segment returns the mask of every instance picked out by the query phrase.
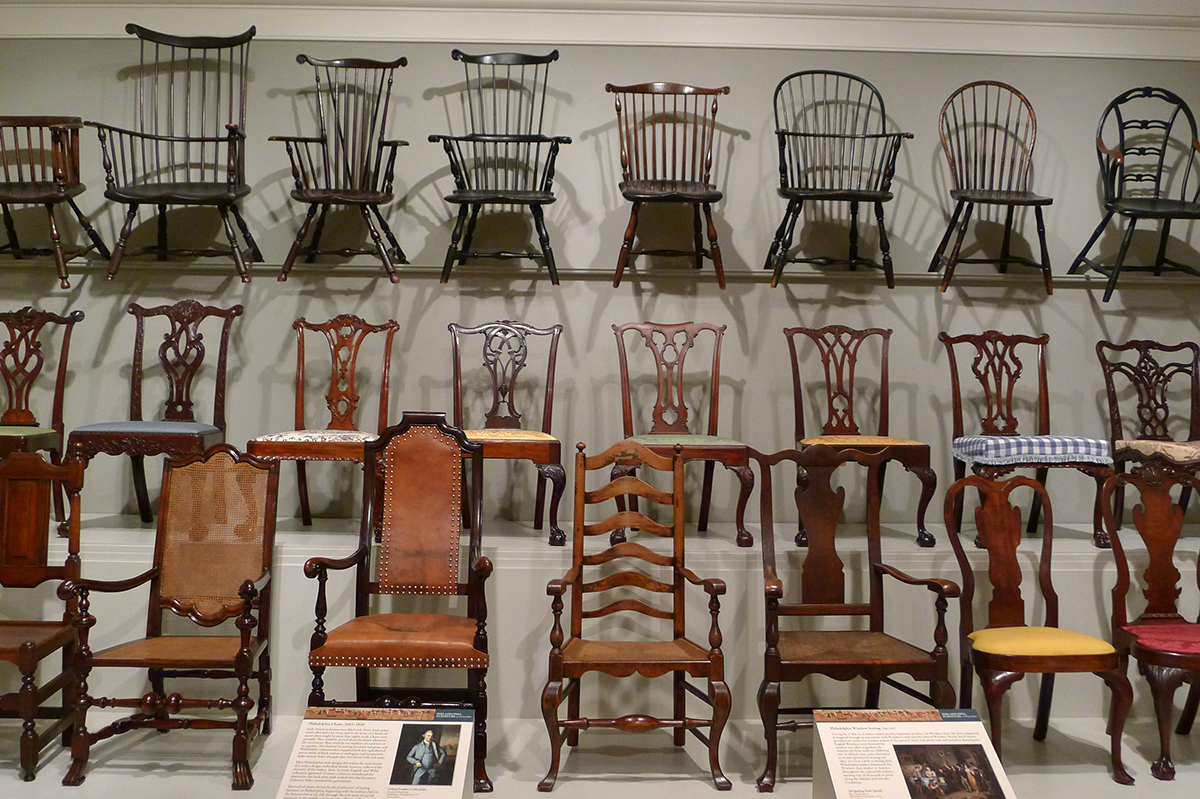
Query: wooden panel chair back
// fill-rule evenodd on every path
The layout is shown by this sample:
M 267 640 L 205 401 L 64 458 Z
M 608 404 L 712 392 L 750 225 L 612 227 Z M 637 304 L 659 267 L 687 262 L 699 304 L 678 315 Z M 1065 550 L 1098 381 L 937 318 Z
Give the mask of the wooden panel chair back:
M 676 83 L 657 82 L 624 86 L 606 85 L 606 91 L 614 94 L 621 151 L 620 158 L 623 181 L 682 181 L 707 185 L 712 183 L 713 153 L 716 131 L 715 121 L 719 96 L 729 94 L 729 87 L 703 88 Z
M 529 362 L 529 342 L 531 338 L 545 339 L 547 349 L 545 378 L 541 394 L 540 431 L 550 435 L 552 417 L 557 351 L 562 325 L 540 328 L 522 323 L 505 320 L 472 327 L 452 323 L 448 326 L 452 336 L 454 425 L 465 429 L 465 407 L 467 403 L 464 393 L 463 351 L 468 339 L 478 339 L 482 349 L 480 362 L 490 376 L 491 394 L 490 407 L 484 412 L 483 425 L 484 429 L 529 429 L 518 404 L 524 397 L 537 396 L 518 387 L 518 378 Z
M 1028 190 L 1032 157 L 1037 135 L 1036 115 L 1030 102 L 1015 88 L 999 81 L 985 80 L 966 84 L 953 93 L 944 104 L 939 119 L 939 131 L 942 147 L 949 164 L 954 189 L 1008 192 L 1023 192 Z
M 626 332 L 634 331 L 652 355 L 656 371 L 656 392 L 648 434 L 690 434 L 689 411 L 686 403 L 685 360 L 702 334 L 712 333 L 714 342 L 708 389 L 707 435 L 716 436 L 719 406 L 720 372 L 720 354 L 725 325 L 691 322 L 672 324 L 630 322 L 613 326 L 618 345 L 619 372 L 621 381 L 623 430 L 626 437 L 634 435 L 633 393 L 635 389 L 629 374 L 630 349 L 637 345 L 628 343 Z
M 51 580 L 68 580 L 78 577 L 80 568 L 79 545 L 79 495 L 83 481 L 83 467 L 81 462 L 70 458 L 65 464 L 49 464 L 40 454 L 31 452 L 13 452 L 0 461 L 0 586 L 7 588 L 31 588 Z M 50 499 L 53 490 L 58 487 L 64 488 L 70 499 L 70 513 L 65 528 L 67 535 L 67 557 L 63 564 L 51 564 L 49 560 Z
M 888 437 L 889 419 L 888 358 L 891 330 L 878 328 L 858 330 L 839 325 L 832 325 L 817 329 L 798 327 L 783 330 L 788 341 L 792 367 L 796 441 L 805 440 L 804 395 L 801 380 L 798 337 L 807 337 L 820 355 L 824 372 L 826 407 L 821 435 L 857 436 L 863 434 L 855 417 L 856 407 L 862 408 L 861 394 L 856 397 L 856 390 L 860 385 L 857 377 L 859 359 L 865 347 L 877 346 L 880 359 L 880 374 L 876 396 L 870 404 L 879 415 L 876 435 Z
M 1048 333 L 1037 336 L 1010 334 L 990 330 L 979 334 L 966 334 L 954 336 L 939 332 L 939 339 L 945 345 L 950 364 L 954 439 L 965 435 L 963 390 L 958 352 L 965 352 L 969 361 L 968 385 L 978 384 L 982 392 L 979 421 L 982 434 L 998 436 L 1018 435 L 1018 421 L 1016 413 L 1016 384 L 1024 373 L 1027 363 L 1021 356 L 1032 348 L 1032 362 L 1037 371 L 1036 431 L 1027 435 L 1048 435 L 1050 431 L 1049 400 L 1045 353 L 1049 338 Z

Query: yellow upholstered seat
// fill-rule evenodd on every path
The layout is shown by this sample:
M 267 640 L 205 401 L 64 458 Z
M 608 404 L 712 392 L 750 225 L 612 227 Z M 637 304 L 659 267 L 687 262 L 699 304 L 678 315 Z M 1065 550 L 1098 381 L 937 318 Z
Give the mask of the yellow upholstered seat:
M 557 440 L 552 435 L 539 431 L 519 429 L 489 428 L 481 429 L 463 430 L 469 441 L 516 441 L 549 442 Z
M 977 630 L 969 634 L 973 650 L 1000 655 L 1044 656 L 1101 655 L 1115 653 L 1114 647 L 1106 641 L 1085 634 L 1053 627 L 1037 627 L 1017 626 Z

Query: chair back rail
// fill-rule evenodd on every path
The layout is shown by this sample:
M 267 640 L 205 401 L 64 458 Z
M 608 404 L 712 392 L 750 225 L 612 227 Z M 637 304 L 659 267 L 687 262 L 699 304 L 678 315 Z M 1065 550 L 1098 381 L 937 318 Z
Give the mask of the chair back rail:
M 399 326 L 394 319 L 379 325 L 371 324 L 353 314 L 341 314 L 325 322 L 313 323 L 301 317 L 292 324 L 297 336 L 297 359 L 295 421 L 297 430 L 307 429 L 305 411 L 306 371 L 305 332 L 320 333 L 328 345 L 331 361 L 330 383 L 325 398 L 330 417 L 327 429 L 338 430 L 358 430 L 356 416 L 361 397 L 358 391 L 357 376 L 358 357 L 365 339 L 373 333 L 384 333 L 382 368 L 378 376 L 380 398 L 378 412 L 377 432 L 382 432 L 387 426 L 390 390 L 391 355 L 394 338 Z
M 965 436 L 963 392 L 956 349 L 965 352 L 970 360 L 969 371 L 982 390 L 980 426 L 983 435 L 1018 435 L 1018 420 L 1014 411 L 1016 384 L 1024 372 L 1025 364 L 1020 353 L 1032 347 L 1038 381 L 1036 435 L 1048 435 L 1050 431 L 1049 400 L 1045 353 L 1049 335 L 1032 336 L 1011 334 L 990 330 L 982 333 L 951 336 L 944 332 L 939 333 L 939 339 L 945 345 L 949 360 L 954 417 L 953 437 Z
M 66 580 L 78 577 L 80 568 L 79 547 L 79 496 L 83 482 L 83 463 L 71 457 L 62 465 L 48 463 L 38 452 L 15 452 L 0 461 L 0 586 L 7 588 L 31 588 L 50 580 Z M 53 565 L 48 562 L 51 497 L 55 485 L 61 486 L 69 496 L 70 512 L 66 525 L 67 543 L 67 556 L 63 564 Z
M 0 173 L 3 183 L 16 184 L 53 183 L 61 192 L 80 184 L 79 154 L 79 130 L 82 124 L 78 117 L 46 117 L 0 116 Z

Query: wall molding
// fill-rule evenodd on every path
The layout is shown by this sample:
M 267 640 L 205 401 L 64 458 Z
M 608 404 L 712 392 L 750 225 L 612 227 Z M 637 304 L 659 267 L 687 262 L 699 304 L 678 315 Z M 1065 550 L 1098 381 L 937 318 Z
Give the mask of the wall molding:
M 260 38 L 277 40 L 380 41 L 584 45 L 683 46 L 1083 57 L 1200 61 L 1200 17 L 1193 0 L 1143 0 L 1136 15 L 1111 0 L 1045 0 L 1035 3 L 1008 2 L 1000 9 L 996 0 L 880 0 L 874 3 L 742 2 L 735 0 L 522 0 L 444 0 L 434 7 L 429 1 L 365 0 L 337 7 L 294 0 L 245 4 L 194 2 L 184 6 L 160 2 L 0 2 L 5 23 L 2 38 L 125 38 L 124 25 L 129 21 L 168 31 L 236 32 L 256 24 Z

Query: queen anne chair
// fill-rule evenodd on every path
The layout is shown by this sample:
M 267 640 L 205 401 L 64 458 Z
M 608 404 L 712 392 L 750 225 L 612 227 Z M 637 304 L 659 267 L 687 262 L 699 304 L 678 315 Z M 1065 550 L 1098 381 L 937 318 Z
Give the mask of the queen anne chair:
M 389 406 L 392 344 L 399 325 L 394 319 L 379 325 L 370 324 L 354 314 L 342 314 L 322 323 L 312 323 L 301 317 L 292 324 L 297 336 L 297 361 L 295 407 L 295 430 L 259 436 L 247 442 L 248 453 L 270 460 L 295 460 L 297 468 L 297 480 L 302 522 L 306 526 L 312 524 L 306 465 L 309 461 L 363 462 L 365 443 L 374 439 L 386 428 Z M 324 399 L 331 419 L 325 428 L 310 429 L 306 422 L 306 332 L 323 334 L 331 356 L 330 384 Z M 361 400 L 357 383 L 358 356 L 366 338 L 375 333 L 384 333 L 382 365 L 378 374 L 379 398 L 377 430 L 372 432 L 359 429 L 355 419 Z
M 242 282 L 249 282 L 249 272 L 229 214 L 235 220 L 252 263 L 264 260 L 237 205 L 251 191 L 245 177 L 246 99 L 249 44 L 256 32 L 254 27 L 236 36 L 179 36 L 152 31 L 136 24 L 128 24 L 125 31 L 139 38 L 140 59 L 135 73 L 137 129 L 120 128 L 91 121 L 84 123 L 98 130 L 106 178 L 105 198 L 130 207 L 109 264 L 107 278 L 114 278 L 126 253 L 126 246 L 141 204 L 154 205 L 158 210 L 156 244 L 128 254 L 154 253 L 160 262 L 170 255 L 205 256 L 231 256 Z M 166 209 L 169 205 L 218 208 L 230 248 L 168 249 Z
M 1049 394 L 1045 351 L 1049 340 L 1049 335 L 1031 336 L 990 331 L 953 336 L 940 332 L 939 339 L 945 346 L 950 366 L 953 419 L 952 447 L 956 480 L 962 480 L 969 465 L 975 473 L 990 478 L 998 478 L 1018 468 L 1034 468 L 1037 482 L 1045 486 L 1050 468 L 1074 468 L 1093 478 L 1096 484 L 1096 499 L 1093 512 L 1093 541 L 1097 547 L 1108 547 L 1108 538 L 1103 528 L 1099 498 L 1104 481 L 1112 471 L 1111 443 L 1105 440 L 1050 434 Z M 1036 435 L 1022 435 L 1018 429 L 1016 384 L 1026 368 L 1021 353 L 1032 354 L 1037 372 Z M 966 435 L 964 422 L 967 404 L 964 400 L 957 355 L 960 351 L 968 354 L 970 374 L 982 391 L 982 398 L 974 403 L 980 414 L 981 435 Z M 1034 492 L 1027 530 L 1031 535 L 1037 530 L 1042 492 Z M 960 499 L 956 509 L 956 524 L 961 525 L 963 508 Z
M 316 623 L 310 644 L 309 664 L 314 676 L 308 706 L 340 706 L 471 707 L 475 711 L 474 792 L 488 792 L 493 786 L 486 772 L 488 635 L 484 583 L 492 570 L 492 562 L 481 553 L 482 445 L 469 441 L 459 429 L 447 425 L 444 413 L 405 413 L 400 422 L 367 444 L 360 535 L 357 550 L 345 558 L 311 557 L 303 567 L 306 577 L 317 580 Z M 466 669 L 467 689 L 436 689 L 371 683 L 371 669 Z M 328 601 L 325 588 L 329 573 L 353 568 L 356 576 L 353 619 L 327 630 Z M 374 606 L 383 595 L 464 596 L 466 613 L 388 612 Z M 330 666 L 356 668 L 356 697 L 352 702 L 326 698 L 323 674 Z M 461 547 L 463 495 L 470 492 L 467 546 Z M 469 487 L 464 484 L 464 458 L 471 476 Z M 460 568 L 466 568 L 465 583 L 460 576 Z M 378 546 L 371 545 L 379 529 Z
M 752 450 L 751 456 L 759 468 L 764 593 L 766 605 L 764 676 L 757 697 L 767 743 L 767 764 L 757 783 L 760 791 L 772 791 L 776 781 L 778 731 L 811 726 L 811 720 L 779 721 L 779 715 L 809 714 L 813 708 L 781 707 L 781 682 L 798 682 L 815 673 L 843 681 L 862 678 L 868 681 L 866 705 L 878 708 L 881 684 L 885 683 L 938 708 L 954 708 L 956 695 L 948 679 L 947 631 L 945 617 L 948 599 L 958 596 L 959 586 L 948 580 L 915 578 L 882 562 L 877 506 L 868 503 L 866 601 L 853 602 L 846 589 L 851 577 L 845 573 L 846 548 L 838 555 L 838 527 L 845 500 L 844 488 L 833 489 L 830 478 L 840 465 L 852 461 L 868 466 L 868 482 L 876 487 L 886 452 L 814 444 L 801 450 L 786 450 L 769 455 Z M 800 583 L 799 601 L 784 602 L 785 582 L 776 569 L 772 467 L 787 461 L 800 469 L 801 481 L 794 495 L 810 540 L 802 564 L 788 584 Z M 892 577 L 903 585 L 922 586 L 935 594 L 933 645 L 928 651 L 885 633 L 884 577 Z M 868 629 L 781 629 L 781 621 L 788 617 L 819 619 L 856 617 L 867 622 Z M 930 684 L 926 694 L 894 679 L 902 674 Z
M 1197 158 L 1200 154 L 1200 138 L 1192 111 L 1178 95 L 1165 89 L 1154 87 L 1132 88 L 1116 97 L 1105 109 L 1097 128 L 1096 145 L 1104 193 L 1105 215 L 1071 266 L 1070 273 L 1093 269 L 1108 276 L 1103 301 L 1110 299 L 1122 270 L 1152 271 L 1157 275 L 1168 269 L 1200 276 L 1197 267 L 1166 257 L 1166 250 L 1172 221 L 1200 220 L 1200 172 L 1197 168 Z M 1143 220 L 1158 220 L 1161 225 L 1158 251 L 1153 266 L 1126 266 L 1125 262 L 1137 224 Z M 1128 224 L 1116 257 L 1110 267 L 1087 257 L 1115 214 L 1127 218 Z
M 244 790 L 253 785 L 248 749 L 253 738 L 270 732 L 271 701 L 268 638 L 273 544 L 279 465 L 242 454 L 225 444 L 204 452 L 166 461 L 162 497 L 152 568 L 135 577 L 117 581 L 73 579 L 60 586 L 59 595 L 76 599 L 79 605 L 73 623 L 80 640 L 74 665 L 79 679 L 74 691 L 78 720 L 72 740 L 72 763 L 63 785 L 82 784 L 93 744 L 129 730 L 232 729 L 233 789 Z M 91 594 L 122 592 L 149 585 L 146 633 L 142 638 L 95 651 L 90 648 L 91 630 L 98 622 L 91 612 Z M 128 698 L 93 695 L 89 680 L 97 669 L 146 668 L 151 690 L 140 696 Z M 168 694 L 166 679 L 237 680 L 234 697 L 194 698 L 191 685 Z M 92 708 L 126 708 L 132 712 L 93 732 L 86 728 L 87 712 Z M 202 628 L 220 628 L 220 634 L 179 634 L 163 621 L 167 611 Z M 194 711 L 233 711 L 233 720 Z M 258 682 L 257 712 L 251 694 L 250 683 Z
M 554 286 L 560 282 L 544 217 L 544 207 L 554 202 L 553 184 L 556 159 L 561 146 L 572 142 L 570 137 L 545 134 L 545 110 L 549 65 L 560 57 L 557 49 L 543 56 L 517 53 L 469 55 L 455 48 L 450 57 L 463 63 L 465 76 L 464 98 L 467 135 L 429 135 L 429 142 L 443 144 L 456 187 L 444 200 L 459 207 L 440 282 L 447 283 L 454 263 L 464 264 L 468 258 L 543 259 Z M 523 252 L 471 250 L 477 219 L 484 205 L 527 206 L 531 212 L 541 249 Z
M 891 330 L 876 328 L 856 330 L 838 324 L 817 329 L 798 327 L 784 329 L 791 357 L 795 417 L 796 447 L 802 449 L 819 443 L 835 450 L 849 449 L 862 453 L 880 454 L 878 480 L 868 480 L 869 485 L 877 485 L 877 493 L 868 495 L 868 503 L 877 519 L 887 462 L 893 459 L 919 479 L 922 487 L 917 514 L 918 533 L 917 541 L 920 546 L 931 547 L 936 542 L 925 526 L 925 512 L 936 490 L 937 476 L 930 466 L 930 447 L 926 443 L 889 436 L 889 349 Z M 825 421 L 820 435 L 810 437 L 806 433 L 804 406 L 804 387 L 801 381 L 798 336 L 810 339 L 822 359 L 826 404 Z M 864 347 L 877 337 L 880 355 L 880 372 L 876 398 L 870 404 L 879 414 L 876 435 L 864 435 L 855 419 L 856 404 L 862 408 L 857 377 L 858 361 Z M 803 527 L 796 543 L 803 543 Z
M 948 98 L 942 109 L 939 125 L 942 146 L 949 164 L 955 209 L 929 268 L 930 272 L 943 271 L 941 291 L 946 292 L 958 263 L 996 263 L 1003 274 L 1011 263 L 1032 266 L 1041 270 L 1047 294 L 1053 292 L 1050 260 L 1046 240 L 1043 208 L 1053 203 L 1052 198 L 1038 195 L 1029 190 L 1033 153 L 1037 131 L 1036 115 L 1030 102 L 1015 88 L 999 81 L 977 81 L 962 86 Z M 961 257 L 961 249 L 975 205 L 999 206 L 1005 210 L 1005 224 L 999 257 Z M 1030 208 L 1034 210 L 1040 247 L 1040 262 L 1011 252 L 1011 241 L 1016 208 Z M 952 249 L 945 253 L 957 228 Z
M 86 462 L 99 453 L 114 455 L 128 454 L 131 458 L 135 491 L 141 520 L 149 524 L 153 518 L 145 477 L 144 457 L 162 454 L 176 457 L 204 451 L 225 439 L 225 395 L 228 349 L 233 321 L 244 312 L 241 304 L 225 309 L 204 305 L 194 300 L 183 300 L 174 304 L 145 308 L 132 302 L 126 310 L 137 319 L 132 366 L 129 421 L 95 423 L 75 428 L 68 437 L 68 450 Z M 143 414 L 143 354 L 147 321 L 160 318 L 169 326 L 158 349 L 158 359 L 169 385 L 163 420 L 145 420 Z M 213 420 L 211 424 L 196 421 L 192 389 L 207 352 L 201 328 L 209 318 L 221 320 L 214 380 Z
M 1042 675 L 1033 739 L 1045 740 L 1056 674 L 1091 672 L 1102 678 L 1111 691 L 1112 703 L 1108 726 L 1113 781 L 1129 785 L 1134 781 L 1122 766 L 1121 749 L 1123 728 L 1132 702 L 1132 690 L 1115 648 L 1106 641 L 1058 627 L 1058 598 L 1052 583 L 1052 510 L 1043 484 L 1022 475 L 999 481 L 976 474 L 956 481 L 947 492 L 944 513 L 948 534 L 963 576 L 960 603 L 960 653 L 961 661 L 960 707 L 970 708 L 973 696 L 972 667 L 978 675 L 987 700 L 992 742 L 998 756 L 1001 752 L 1002 700 L 1006 691 L 1029 672 Z M 1011 503 L 1010 494 L 1020 487 L 1030 487 L 1040 498 L 1047 519 L 1037 564 L 1037 584 L 1040 602 L 1025 601 L 1021 589 L 1023 576 L 1018 549 L 1021 542 L 1020 511 Z M 975 514 L 979 543 L 987 552 L 986 574 L 992 590 L 984 626 L 974 627 L 975 572 L 961 543 L 956 503 L 963 490 L 978 489 L 982 501 Z M 1035 604 L 1044 606 L 1045 618 L 1041 626 L 1028 625 L 1024 609 Z
M 74 200 L 87 188 L 80 180 L 79 133 L 82 123 L 78 117 L 1 116 L 0 122 L 0 202 L 8 241 L 0 251 L 18 257 L 53 255 L 61 288 L 70 288 L 66 261 L 95 249 L 107 260 L 112 254 Z M 51 248 L 31 248 L 20 245 L 10 205 L 44 205 L 48 219 Z M 55 216 L 55 207 L 64 203 L 69 206 L 92 243 L 80 249 L 65 250 Z
M 83 478 L 82 463 L 72 459 L 63 464 L 49 464 L 37 453 L 14 452 L 0 459 L 0 585 L 6 597 L 15 597 L 14 589 L 30 589 L 52 580 L 70 580 L 79 577 L 80 512 L 79 496 Z M 41 752 L 60 735 L 64 746 L 69 743 L 76 722 L 75 697 L 76 679 L 73 664 L 77 640 L 69 605 L 60 620 L 20 619 L 9 607 L 0 621 L 0 660 L 15 665 L 21 675 L 19 690 L 0 694 L 0 718 L 20 718 L 22 727 L 19 748 L 21 778 L 31 782 L 35 777 Z M 58 496 L 64 489 L 70 499 L 70 515 L 59 528 L 67 536 L 67 557 L 62 565 L 50 565 L 47 537 L 52 493 Z M 60 650 L 62 655 L 61 668 L 51 670 L 52 676 L 38 684 L 38 664 Z M 55 719 L 47 728 L 37 731 L 38 718 Z M 61 703 L 53 707 L 46 702 L 56 693 L 61 693 Z
M 1131 653 L 1138 662 L 1139 672 L 1147 679 L 1152 693 L 1160 741 L 1160 756 L 1151 766 L 1151 774 L 1161 780 L 1172 780 L 1176 772 L 1171 760 L 1170 725 L 1175 690 L 1185 682 L 1191 686 L 1176 733 L 1184 736 L 1190 731 L 1200 700 L 1200 625 L 1181 616 L 1178 605 L 1181 574 L 1177 564 L 1184 560 L 1178 551 L 1184 511 L 1172 502 L 1170 492 L 1176 486 L 1200 489 L 1197 458 L 1183 465 L 1163 453 L 1155 453 L 1129 473 L 1114 474 L 1105 484 L 1102 503 L 1117 569 L 1117 579 L 1113 588 L 1112 624 L 1113 642 L 1124 664 Z M 1114 510 L 1114 497 L 1119 498 L 1127 486 L 1136 488 L 1142 501 L 1132 512 L 1136 529 L 1149 561 L 1135 581 L 1144 601 L 1140 614 L 1130 619 L 1131 571 Z
M 697 268 L 702 267 L 705 256 L 712 259 L 720 288 L 725 289 L 725 278 L 716 229 L 712 222 L 711 205 L 724 197 L 712 178 L 718 97 L 729 93 L 729 87 L 703 88 L 674 83 L 657 82 L 624 86 L 606 85 L 606 91 L 614 94 L 619 137 L 622 178 L 619 189 L 623 197 L 633 205 L 619 256 L 613 286 L 618 286 L 629 260 L 641 254 L 693 257 Z M 693 208 L 694 247 L 690 250 L 660 249 L 635 249 L 634 244 L 640 209 L 644 203 L 686 203 Z M 704 249 L 700 214 L 703 208 L 710 248 Z
M 668 455 L 681 446 L 684 460 L 705 460 L 700 510 L 697 525 L 700 532 L 707 529 L 715 464 L 719 462 L 736 474 L 741 485 L 736 512 L 737 546 L 752 546 L 753 540 L 744 523 L 745 509 L 754 486 L 754 479 L 745 444 L 735 439 L 720 437 L 718 431 L 721 347 L 725 326 L 688 322 L 679 324 L 641 323 L 632 322 L 613 326 L 617 341 L 622 397 L 623 437 L 662 455 Z M 686 357 L 696 344 L 699 336 L 713 334 L 713 351 L 708 389 L 708 420 L 705 434 L 693 434 L 690 429 L 684 370 Z M 651 414 L 651 428 L 646 434 L 635 434 L 633 403 L 636 386 L 630 376 L 629 363 L 631 352 L 637 346 L 627 343 L 626 334 L 633 331 L 652 355 L 656 373 L 656 392 Z M 614 478 L 622 473 L 626 466 L 619 463 L 614 467 Z M 620 540 L 624 533 L 616 529 L 612 543 Z
M 320 254 L 354 255 L 374 254 L 381 260 L 392 284 L 400 281 L 394 265 L 409 263 L 379 207 L 393 199 L 394 164 L 398 148 L 409 143 L 386 138 L 394 70 L 407 65 L 406 57 L 386 62 L 360 58 L 321 60 L 300 53 L 296 62 L 314 66 L 316 85 L 316 105 L 319 130 L 317 137 L 273 136 L 268 140 L 285 143 L 295 185 L 292 198 L 310 207 L 283 265 L 279 279 L 284 282 L 303 248 L 309 264 Z M 318 249 L 329 209 L 336 204 L 357 207 L 366 225 L 373 244 L 372 249 L 348 248 L 325 250 Z M 321 213 L 307 249 L 302 245 L 319 208 Z
M 454 425 L 465 428 L 465 398 L 462 351 L 467 339 L 478 340 L 481 345 L 481 363 L 490 375 L 491 393 L 490 407 L 485 411 L 483 428 L 464 429 L 468 439 L 482 444 L 484 459 L 528 459 L 534 463 L 538 471 L 534 524 L 536 531 L 543 528 L 547 481 L 553 485 L 549 509 L 550 527 L 549 544 L 558 546 L 565 544 L 565 536 L 558 524 L 558 508 L 565 486 L 565 473 L 561 461 L 560 442 L 551 433 L 557 348 L 562 325 L 543 329 L 517 322 L 500 321 L 469 328 L 452 323 L 448 327 L 452 336 Z M 518 378 L 529 358 L 529 341 L 534 338 L 547 340 L 546 371 L 542 394 L 541 430 L 527 429 L 517 405 L 523 394 L 518 388 Z
M 772 287 L 777 285 L 787 263 L 833 264 L 846 262 L 852 270 L 861 265 L 883 269 L 888 288 L 894 287 L 892 260 L 884 222 L 884 203 L 893 197 L 890 187 L 900 146 L 912 133 L 886 133 L 887 118 L 882 97 L 873 85 L 857 76 L 837 71 L 811 70 L 793 73 L 779 82 L 774 94 L 774 118 L 779 151 L 780 196 L 789 203 L 769 250 L 764 268 L 773 270 Z M 824 257 L 789 257 L 795 228 L 806 201 L 849 203 L 849 252 L 845 261 Z M 878 227 L 881 265 L 858 254 L 858 212 L 860 202 L 873 204 Z
M 76 310 L 65 316 L 26 307 L 17 311 L 0 313 L 0 324 L 8 330 L 8 338 L 0 347 L 0 374 L 8 400 L 8 407 L 0 416 L 0 457 L 18 451 L 49 451 L 51 463 L 62 463 L 64 436 L 63 410 L 70 342 L 74 325 L 84 318 L 84 312 Z M 40 423 L 30 404 L 34 386 L 46 362 L 50 347 L 41 334 L 57 327 L 62 329 L 59 346 L 49 425 Z M 64 520 L 63 496 L 55 491 L 56 520 Z
M 548 774 L 538 785 L 539 791 L 551 791 L 558 775 L 562 742 L 576 746 L 580 730 L 609 727 L 638 733 L 663 728 L 672 729 L 674 745 L 682 747 L 689 731 L 707 747 L 710 772 L 719 791 L 733 787 L 720 768 L 718 747 L 730 710 L 731 696 L 723 674 L 722 634 L 718 624 L 719 598 L 727 589 L 722 579 L 702 579 L 686 567 L 683 503 L 683 454 L 678 446 L 670 456 L 661 456 L 631 441 L 622 441 L 596 456 L 586 457 L 583 444 L 578 444 L 575 462 L 575 502 L 572 566 L 564 577 L 547 583 L 553 617 L 548 679 L 542 694 L 542 710 L 550 741 L 551 760 Z M 616 677 L 673 675 L 673 716 L 667 720 L 640 713 L 614 718 L 581 717 L 581 685 L 584 675 L 595 672 Z M 684 583 L 701 587 L 709 596 L 710 624 L 706 648 L 686 637 Z M 643 514 L 620 510 L 600 521 L 588 522 L 588 509 L 627 494 L 670 511 L 670 523 L 660 523 Z M 670 475 L 671 490 L 660 490 L 636 477 L 625 475 L 595 489 L 587 489 L 588 474 L 617 465 L 638 466 Z M 631 525 L 647 535 L 670 540 L 669 548 L 622 541 L 599 551 L 586 540 Z M 711 718 L 692 718 L 685 713 L 688 692 L 712 708 Z M 618 614 L 633 614 L 634 620 L 625 625 L 595 621 Z M 562 617 L 564 594 L 570 597 L 568 638 L 564 636 Z M 670 631 L 655 637 L 651 618 L 670 623 Z M 640 597 L 657 594 L 667 599 L 652 606 Z M 688 677 L 708 682 L 705 690 L 688 682 Z M 560 719 L 558 708 L 567 699 L 567 719 Z M 628 631 L 635 626 L 646 634 L 634 637 Z

